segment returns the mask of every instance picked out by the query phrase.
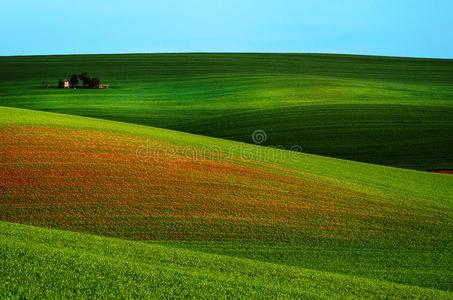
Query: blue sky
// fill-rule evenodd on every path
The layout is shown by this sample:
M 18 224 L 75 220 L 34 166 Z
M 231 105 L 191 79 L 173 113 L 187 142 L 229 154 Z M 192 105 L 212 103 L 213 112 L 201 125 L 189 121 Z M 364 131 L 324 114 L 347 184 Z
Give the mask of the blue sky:
M 148 0 L 74 0 L 70 1 L 52 0 L 11 0 L 0 4 L 0 55 L 91 53 L 168 52 L 305 52 L 340 53 L 453 58 L 453 1 L 445 0 L 422 1 L 414 0 L 225 0 Z

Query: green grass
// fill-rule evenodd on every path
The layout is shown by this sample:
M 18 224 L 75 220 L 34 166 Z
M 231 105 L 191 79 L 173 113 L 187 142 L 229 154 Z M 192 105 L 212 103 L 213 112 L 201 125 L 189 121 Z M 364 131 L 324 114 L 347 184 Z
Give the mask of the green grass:
M 453 269 L 453 176 L 387 167 L 274 149 L 151 127 L 83 117 L 0 107 L 0 130 L 2 161 L 0 165 L 0 220 L 24 223 L 143 241 L 136 242 L 94 237 L 2 223 L 0 233 L 3 270 L 1 292 L 17 295 L 33 294 L 71 296 L 101 296 L 112 286 L 121 286 L 120 295 L 209 297 L 213 295 L 239 297 L 382 297 L 417 297 L 428 298 L 451 297 Z M 133 155 L 126 161 L 109 159 L 109 154 L 126 154 L 146 142 L 172 150 L 180 167 L 185 149 L 197 149 L 206 154 L 206 161 L 228 163 L 215 169 L 197 169 L 195 160 L 184 169 L 173 168 L 171 173 L 153 173 L 165 156 L 154 157 L 155 160 L 137 162 Z M 78 170 L 106 172 L 100 177 L 72 177 Z M 247 168 L 242 173 L 226 172 L 226 179 L 216 176 L 224 172 L 228 166 Z M 277 174 L 290 180 L 288 186 L 272 177 Z M 191 180 L 197 176 L 197 185 L 180 185 Z M 210 191 L 212 180 L 223 189 Z M 60 133 L 50 140 L 45 133 L 54 131 Z M 73 142 L 71 147 L 57 147 L 65 141 Z M 90 153 L 103 155 L 92 163 Z M 28 184 L 13 185 L 14 177 Z M 90 148 L 77 148 L 85 140 Z M 260 179 L 259 174 L 265 170 L 268 177 Z M 32 283 L 25 288 L 21 283 L 26 281 Z M 208 206 L 197 205 L 206 199 Z M 12 176 L 10 171 L 23 172 Z M 246 173 L 249 167 L 256 173 Z M 59 272 L 60 265 L 68 266 Z M 58 175 L 48 174 L 49 169 Z M 53 159 L 62 156 L 63 161 Z
M 0 298 L 131 298 L 180 297 L 203 298 L 453 298 L 453 176 L 402 169 L 453 169 L 453 60 L 439 60 L 333 55 L 255 54 L 170 54 L 166 55 L 108 55 L 0 57 L 0 222 Z M 40 89 L 41 81 L 51 82 L 86 70 L 113 86 L 107 90 L 76 90 Z M 268 139 L 264 145 L 289 147 L 300 144 L 306 154 L 234 142 L 252 143 L 251 134 L 258 129 L 265 130 Z M 152 157 L 137 157 L 136 150 L 151 144 Z M 204 159 L 190 159 L 194 153 Z
M 453 60 L 415 59 L 334 55 L 237 54 L 168 54 L 164 55 L 111 55 L 0 57 L 0 105 L 87 116 L 153 126 L 252 143 L 251 134 L 258 129 L 265 130 L 268 138 L 266 145 L 289 147 L 295 145 L 303 146 L 305 152 L 359 161 L 416 169 L 453 169 L 453 135 Z M 114 87 L 108 90 L 40 90 L 41 81 L 55 82 L 60 78 L 84 71 L 90 72 Z
M 155 244 L 149 244 L 40 228 L 0 222 L 0 297 L 17 299 L 26 298 L 79 298 L 205 298 L 252 298 L 256 299 L 295 298 L 378 298 L 389 297 L 413 299 L 418 298 L 447 299 L 453 297 L 453 293 L 438 290 L 325 272 L 221 255 L 210 254 Z
M 250 259 L 267 262 L 300 267 L 327 272 L 365 278 L 388 281 L 403 284 L 449 291 L 453 290 L 451 279 L 453 275 L 453 257 L 451 250 L 440 247 L 436 248 L 413 248 L 409 249 L 401 247 L 372 247 L 368 245 L 354 246 L 349 244 L 337 245 L 312 246 L 304 244 L 267 243 L 257 242 L 247 243 L 235 241 L 215 242 L 194 242 L 166 242 L 165 244 L 174 247 Z

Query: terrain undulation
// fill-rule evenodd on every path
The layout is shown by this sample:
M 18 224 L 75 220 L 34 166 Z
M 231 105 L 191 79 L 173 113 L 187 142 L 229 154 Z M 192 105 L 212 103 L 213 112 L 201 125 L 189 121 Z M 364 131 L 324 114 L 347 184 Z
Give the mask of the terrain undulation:
M 453 170 L 453 78 L 453 61 L 443 60 L 323 55 L 222 54 L 119 55 L 0 57 L 0 298 L 43 297 L 264 297 L 453 298 L 453 175 L 428 172 Z M 57 82 L 63 75 L 87 71 L 112 86 L 104 90 L 42 88 L 42 82 Z M 252 134 L 258 130 L 266 135 L 256 146 Z M 303 151 L 290 151 L 294 145 Z

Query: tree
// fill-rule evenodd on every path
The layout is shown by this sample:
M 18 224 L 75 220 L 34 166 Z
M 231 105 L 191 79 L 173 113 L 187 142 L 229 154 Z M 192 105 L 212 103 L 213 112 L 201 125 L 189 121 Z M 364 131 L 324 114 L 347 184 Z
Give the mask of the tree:
M 82 82 L 84 86 L 89 86 L 90 81 L 91 79 L 88 74 L 87 72 L 82 72 L 79 76 L 79 78 Z
M 63 88 L 64 86 L 63 80 L 60 79 L 58 83 L 58 88 Z
M 73 87 L 74 87 L 78 85 L 79 81 L 79 80 L 77 75 L 73 74 L 70 79 L 69 81 L 72 88 Z
M 92 78 L 89 83 L 89 87 L 92 88 L 93 88 L 99 85 L 100 84 L 100 80 L 97 78 Z

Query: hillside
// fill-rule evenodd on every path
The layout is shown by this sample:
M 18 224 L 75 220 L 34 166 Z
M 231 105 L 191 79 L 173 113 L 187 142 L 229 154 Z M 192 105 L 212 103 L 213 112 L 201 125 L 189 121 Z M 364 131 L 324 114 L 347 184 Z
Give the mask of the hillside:
M 199 298 L 226 297 L 262 299 L 267 298 L 283 298 L 287 299 L 302 298 L 363 297 L 372 298 L 383 297 L 426 298 L 447 299 L 453 297 L 453 293 L 436 290 L 311 270 L 297 267 L 293 267 L 173 248 L 161 245 L 127 241 L 0 222 L 0 245 L 2 259 L 0 263 L 0 297 L 33 298 L 37 295 L 53 298 L 106 298 L 143 298 L 194 297 Z M 25 287 L 23 282 L 34 283 Z
M 0 105 L 86 116 L 146 125 L 251 143 L 254 130 L 265 130 L 268 139 L 262 145 L 280 146 L 289 149 L 295 145 L 302 146 L 305 152 L 358 161 L 408 168 L 429 170 L 453 168 L 453 135 L 453 60 L 445 60 L 329 55 L 257 54 L 168 54 L 164 55 L 109 55 L 0 57 Z M 84 71 L 93 74 L 113 86 L 107 90 L 71 90 L 41 89 L 41 83 L 45 81 L 56 84 L 57 80 Z
M 150 242 L 174 249 L 176 254 L 170 259 L 178 259 L 178 253 L 210 253 L 198 268 L 208 272 L 211 258 L 231 260 L 214 255 L 237 256 L 238 268 L 250 258 L 258 270 L 275 267 L 263 263 L 278 264 L 277 269 L 266 274 L 295 271 L 299 276 L 320 277 L 325 295 L 332 295 L 331 272 L 334 279 L 357 277 L 350 282 L 354 287 L 337 288 L 353 294 L 362 292 L 361 285 L 367 286 L 367 280 L 373 281 L 373 291 L 363 291 L 364 295 L 384 293 L 390 295 L 403 288 L 395 283 L 409 285 L 413 295 L 424 295 L 421 287 L 453 292 L 450 278 L 453 274 L 453 176 L 379 166 L 269 148 L 138 125 L 95 119 L 3 107 L 0 111 L 0 187 L 1 193 L 0 220 Z M 75 258 L 70 249 L 40 258 L 52 246 L 46 237 L 51 231 L 40 231 L 44 237 L 36 236 L 36 243 L 31 239 L 23 255 L 50 260 L 49 269 L 55 263 L 64 262 L 71 271 L 74 264 L 83 269 L 85 264 Z M 14 238 L 6 232 L 15 226 L 2 224 L 2 246 L 3 264 L 18 272 L 10 278 L 25 276 L 14 264 L 24 263 L 18 251 L 23 245 L 7 241 Z M 285 287 L 291 297 L 303 290 L 306 282 Z M 97 273 L 111 260 L 93 257 Z M 16 240 L 28 241 L 26 227 L 19 227 Z M 375 285 L 375 280 L 384 281 L 389 290 L 379 291 L 380 285 Z M 57 233 L 53 238 L 67 241 L 65 234 Z M 258 286 L 251 284 L 244 293 L 248 295 Z M 143 271 L 145 277 L 155 273 Z M 79 237 L 68 233 L 68 239 Z M 139 247 L 155 247 L 136 243 Z M 19 257 L 17 262 L 7 257 Z M 169 267 L 165 259 L 163 269 Z

